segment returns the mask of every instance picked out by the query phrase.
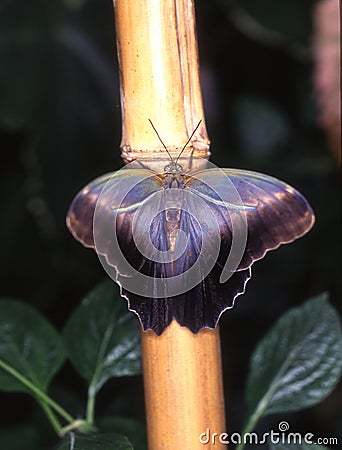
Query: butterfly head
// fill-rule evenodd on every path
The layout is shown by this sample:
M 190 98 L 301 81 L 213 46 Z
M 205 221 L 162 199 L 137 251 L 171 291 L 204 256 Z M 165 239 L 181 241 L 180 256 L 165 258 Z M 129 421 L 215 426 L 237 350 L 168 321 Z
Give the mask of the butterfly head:
M 166 166 L 165 165 L 164 171 L 164 175 L 178 175 L 176 174 L 184 175 L 183 167 L 179 164 L 172 160 L 172 162 Z
M 183 152 L 191 140 L 201 123 L 201 119 L 183 147 L 176 158 L 175 160 L 170 153 L 152 122 L 151 119 L 148 119 L 152 127 L 161 143 L 165 149 L 170 159 L 170 163 L 164 167 L 164 187 L 167 188 L 176 187 L 180 187 L 180 188 L 184 187 L 184 179 L 185 173 L 182 166 L 178 162 L 179 158 L 180 158 Z
M 172 160 L 171 163 L 164 167 L 164 188 L 183 188 L 184 186 L 184 175 L 183 167 Z

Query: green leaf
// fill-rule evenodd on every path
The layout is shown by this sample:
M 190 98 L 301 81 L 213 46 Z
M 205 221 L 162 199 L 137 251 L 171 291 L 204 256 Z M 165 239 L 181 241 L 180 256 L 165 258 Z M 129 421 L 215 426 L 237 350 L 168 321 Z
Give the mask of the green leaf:
M 6 299 L 0 300 L 0 360 L 2 360 L 42 390 L 46 390 L 51 379 L 61 366 L 65 359 L 65 351 L 60 336 L 45 318 L 29 305 L 18 301 Z M 0 389 L 7 391 L 23 391 L 27 392 L 28 388 L 22 385 L 21 383 L 0 368 Z
M 56 450 L 133 450 L 133 447 L 126 437 L 119 434 L 107 434 L 85 435 L 77 435 L 71 432 L 56 448 Z
M 298 410 L 318 403 L 330 394 L 340 378 L 342 369 L 342 342 L 340 321 L 336 311 L 327 301 L 327 294 L 323 294 L 308 301 L 301 306 L 291 310 L 282 317 L 258 345 L 252 357 L 249 377 L 247 385 L 247 396 L 250 409 L 255 410 L 258 417 L 277 412 L 285 412 Z
M 139 421 L 125 417 L 119 417 L 110 416 L 104 417 L 96 421 L 96 425 L 101 432 L 112 432 L 123 433 L 129 439 L 133 446 L 135 450 L 147 450 L 147 439 L 145 427 Z
M 106 381 L 112 377 L 135 375 L 141 373 L 141 362 L 140 343 L 137 317 L 127 310 L 127 301 L 120 297 L 118 287 L 110 280 L 106 280 L 89 294 L 71 316 L 64 330 L 65 343 L 74 366 L 77 371 L 91 384 L 96 392 L 101 388 Z

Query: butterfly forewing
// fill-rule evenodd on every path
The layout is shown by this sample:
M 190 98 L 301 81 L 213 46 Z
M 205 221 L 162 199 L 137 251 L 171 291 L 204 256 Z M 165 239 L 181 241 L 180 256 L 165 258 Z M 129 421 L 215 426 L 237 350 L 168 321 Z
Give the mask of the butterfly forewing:
M 274 249 L 282 244 L 291 242 L 306 233 L 312 226 L 314 222 L 314 214 L 306 199 L 296 190 L 284 182 L 269 176 L 250 171 L 231 169 L 210 170 L 202 171 L 189 181 L 189 188 L 197 192 L 205 192 L 207 196 L 207 201 L 211 206 L 213 213 L 217 214 L 220 221 L 220 228 L 223 232 L 223 240 L 229 243 L 225 238 L 231 231 L 234 212 L 241 208 L 241 203 L 237 204 L 229 196 L 230 192 L 223 194 L 223 201 L 214 195 L 210 195 L 210 191 L 223 193 L 227 184 L 227 177 L 229 178 L 241 198 L 247 219 L 248 234 L 245 252 L 237 270 L 247 269 L 255 260 L 261 259 L 267 251 Z

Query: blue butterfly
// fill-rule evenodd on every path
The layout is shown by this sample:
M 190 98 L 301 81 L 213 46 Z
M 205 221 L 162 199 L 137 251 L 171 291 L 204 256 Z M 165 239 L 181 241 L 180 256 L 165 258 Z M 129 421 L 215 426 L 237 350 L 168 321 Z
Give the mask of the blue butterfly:
M 162 174 L 149 170 L 139 160 L 119 171 L 102 176 L 91 182 L 77 194 L 70 207 L 67 217 L 67 225 L 74 237 L 85 246 L 96 249 L 102 263 L 110 275 L 121 287 L 121 293 L 128 300 L 129 308 L 137 314 L 145 331 L 151 329 L 159 336 L 173 319 L 195 333 L 205 327 L 214 328 L 223 312 L 232 307 L 237 296 L 244 293 L 246 284 L 251 277 L 251 267 L 254 261 L 263 258 L 266 252 L 293 241 L 310 230 L 314 222 L 314 214 L 306 199 L 297 191 L 286 183 L 266 175 L 246 170 L 220 169 L 208 162 L 208 167 L 195 173 L 184 173 L 181 152 L 175 160 L 171 157 Z M 199 123 L 182 150 L 190 141 Z

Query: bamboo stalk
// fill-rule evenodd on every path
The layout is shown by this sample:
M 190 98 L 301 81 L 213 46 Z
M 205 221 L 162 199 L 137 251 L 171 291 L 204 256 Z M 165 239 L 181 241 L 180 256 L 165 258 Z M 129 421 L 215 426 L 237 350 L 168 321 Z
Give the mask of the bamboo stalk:
M 167 330 L 158 338 L 153 332 L 142 332 L 141 336 L 143 360 L 143 366 L 149 450 L 163 449 L 168 450 L 182 449 L 186 450 L 207 449 L 219 449 L 223 448 L 218 436 L 213 436 L 214 432 L 221 436 L 225 429 L 225 421 L 220 347 L 219 330 L 204 329 L 196 335 L 187 329 L 179 326 L 174 320 Z M 202 434 L 202 444 L 199 438 Z
M 144 164 L 162 173 L 168 157 L 147 120 L 152 120 L 172 155 L 177 155 L 200 119 L 202 123 L 183 155 L 192 155 L 209 158 L 209 141 L 205 126 L 199 80 L 198 59 L 193 0 L 114 0 L 121 83 L 121 99 L 123 120 L 121 149 L 123 158 L 126 163 L 138 158 L 144 158 Z M 199 437 L 209 429 L 211 433 L 223 433 L 225 425 L 219 334 L 218 330 L 203 330 L 196 335 L 173 322 L 159 338 L 152 332 L 141 332 L 147 425 L 149 450 L 167 449 L 172 450 L 194 450 L 202 448 Z M 224 447 L 216 437 L 214 445 L 209 443 L 204 447 L 219 449 Z M 201 169 L 200 160 L 197 165 L 193 169 Z
M 121 101 L 123 122 L 121 148 L 124 161 L 129 162 L 137 158 L 144 158 L 150 161 L 151 167 L 162 172 L 168 157 L 148 122 L 150 118 L 161 134 L 170 152 L 176 155 L 183 146 L 200 119 L 204 118 L 198 71 L 198 56 L 195 29 L 193 3 L 188 0 L 115 0 L 115 10 L 118 52 L 121 80 Z M 194 154 L 206 159 L 209 155 L 209 143 L 204 120 L 203 120 L 184 156 L 194 148 Z

